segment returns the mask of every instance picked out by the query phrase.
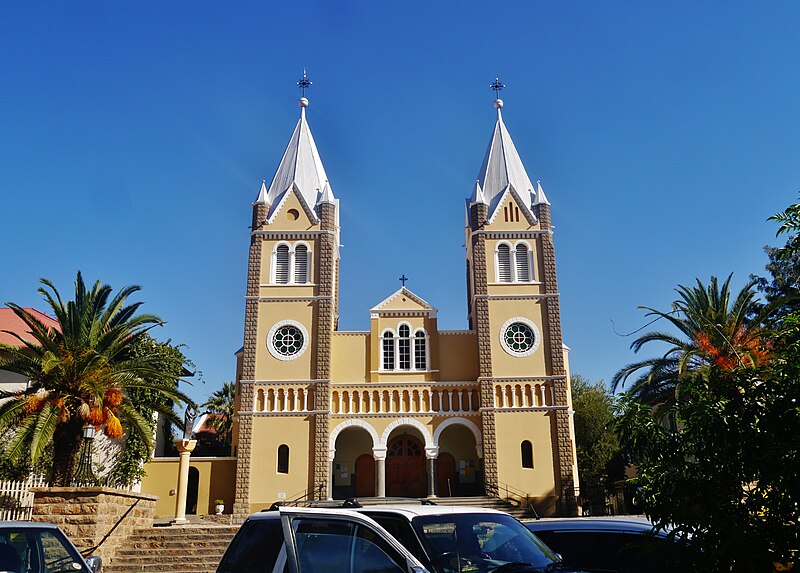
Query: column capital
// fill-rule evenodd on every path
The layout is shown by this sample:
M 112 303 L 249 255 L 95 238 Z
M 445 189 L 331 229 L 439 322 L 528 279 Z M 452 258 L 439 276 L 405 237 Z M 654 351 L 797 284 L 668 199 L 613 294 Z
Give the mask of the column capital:
M 184 453 L 188 454 L 193 451 L 197 444 L 197 440 L 193 439 L 187 439 L 179 438 L 175 439 L 174 443 L 180 454 L 184 454 Z
M 387 453 L 387 447 L 381 446 L 377 446 L 372 448 L 374 460 L 385 460 Z
M 438 446 L 434 446 L 432 447 L 426 447 L 425 450 L 427 459 L 437 459 L 438 457 L 439 451 L 439 447 Z

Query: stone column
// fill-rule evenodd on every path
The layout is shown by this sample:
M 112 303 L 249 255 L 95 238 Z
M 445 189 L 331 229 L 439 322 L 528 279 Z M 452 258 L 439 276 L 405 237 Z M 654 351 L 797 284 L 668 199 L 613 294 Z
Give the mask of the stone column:
M 198 441 L 191 439 L 176 439 L 175 444 L 180 454 L 178 473 L 178 483 L 177 488 L 175 517 L 172 524 L 182 524 L 187 522 L 186 517 L 186 506 L 190 455 Z
M 386 497 L 386 453 L 387 449 L 384 447 L 373 447 L 373 454 L 375 461 L 375 463 L 376 497 Z
M 427 492 L 427 498 L 436 497 L 437 471 L 437 461 L 439 450 L 438 446 L 434 447 L 426 448 L 426 456 Z

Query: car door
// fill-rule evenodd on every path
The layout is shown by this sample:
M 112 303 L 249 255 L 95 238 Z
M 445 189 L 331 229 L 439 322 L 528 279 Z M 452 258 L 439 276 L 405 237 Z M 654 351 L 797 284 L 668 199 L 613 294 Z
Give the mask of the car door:
M 344 510 L 328 511 L 311 508 L 282 508 L 280 510 L 284 538 L 287 550 L 286 560 L 290 573 L 428 573 L 422 564 L 382 527 L 366 516 Z

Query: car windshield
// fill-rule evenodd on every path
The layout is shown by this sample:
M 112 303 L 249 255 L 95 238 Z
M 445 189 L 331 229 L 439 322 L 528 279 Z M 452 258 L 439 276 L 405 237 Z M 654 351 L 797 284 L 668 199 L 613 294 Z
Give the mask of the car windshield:
M 464 513 L 415 517 L 412 522 L 429 555 L 434 566 L 441 573 L 510 573 L 515 569 L 544 569 L 558 561 L 558 557 L 518 521 L 508 515 L 488 513 Z

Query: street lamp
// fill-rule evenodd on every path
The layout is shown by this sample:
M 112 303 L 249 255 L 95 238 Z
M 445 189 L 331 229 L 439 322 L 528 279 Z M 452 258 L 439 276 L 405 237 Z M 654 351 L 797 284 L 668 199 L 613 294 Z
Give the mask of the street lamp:
M 97 485 L 97 480 L 92 469 L 92 443 L 96 433 L 95 426 L 88 424 L 82 429 L 83 443 L 80 458 L 77 468 L 72 480 L 72 486 L 93 486 Z

